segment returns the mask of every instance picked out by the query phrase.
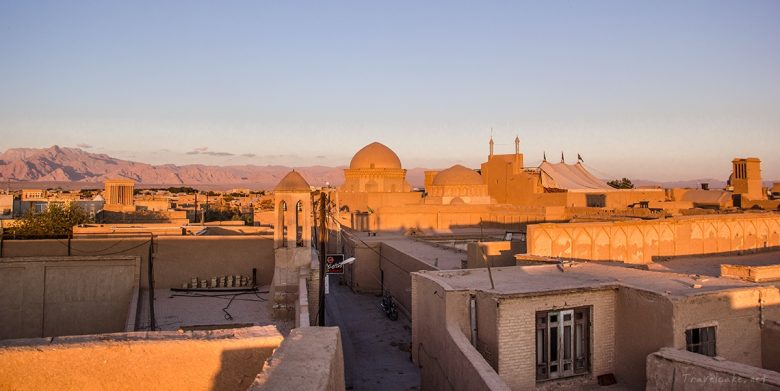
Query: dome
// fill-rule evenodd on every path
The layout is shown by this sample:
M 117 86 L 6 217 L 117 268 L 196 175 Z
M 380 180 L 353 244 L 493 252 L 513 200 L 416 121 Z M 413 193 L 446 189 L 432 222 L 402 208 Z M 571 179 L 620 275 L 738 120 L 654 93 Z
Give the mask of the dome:
M 455 165 L 438 173 L 431 184 L 439 186 L 450 185 L 483 185 L 484 183 L 480 174 L 473 170 L 460 165 Z
M 296 171 L 292 170 L 280 181 L 274 189 L 274 191 L 301 192 L 310 192 L 310 186 L 306 180 Z
M 396 154 L 386 146 L 377 142 L 373 142 L 359 150 L 353 157 L 350 163 L 350 169 L 400 169 L 402 168 L 400 160 Z

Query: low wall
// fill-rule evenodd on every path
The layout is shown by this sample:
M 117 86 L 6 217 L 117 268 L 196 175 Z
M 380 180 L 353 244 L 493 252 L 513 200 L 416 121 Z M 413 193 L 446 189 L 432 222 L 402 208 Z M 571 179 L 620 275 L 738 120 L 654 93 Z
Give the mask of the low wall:
M 288 390 L 335 391 L 345 390 L 344 361 L 340 333 L 338 327 L 307 327 L 293 329 L 279 348 L 267 362 L 265 370 L 256 377 L 249 390 L 253 391 Z
M 272 236 L 170 236 L 166 237 L 155 237 L 153 253 L 155 288 L 179 288 L 193 277 L 208 278 L 215 276 L 242 274 L 251 277 L 252 267 L 257 269 L 258 284 L 261 286 L 270 284 L 273 277 L 275 263 Z M 150 241 L 148 236 L 73 239 L 69 243 L 68 239 L 18 240 L 3 240 L 2 257 L 30 257 L 69 256 L 69 246 L 71 256 L 124 255 L 137 256 L 141 258 L 141 288 L 148 288 L 148 261 Z
M 773 391 L 780 391 L 780 373 L 729 361 L 719 361 L 710 357 L 681 350 L 663 347 L 660 351 L 650 354 L 647 359 L 647 391 L 698 390 L 707 391 L 730 390 Z
M 381 245 L 381 250 L 380 268 L 382 272 L 384 289 L 391 295 L 399 305 L 401 310 L 411 319 L 411 309 L 412 305 L 411 290 L 411 273 L 423 270 L 436 270 L 436 268 L 416 258 L 397 249 L 392 246 L 392 242 L 383 242 Z
M 421 379 L 421 390 L 446 390 L 459 391 L 482 390 L 509 391 L 509 387 L 478 351 L 470 343 L 469 336 L 463 332 L 464 328 L 469 331 L 467 310 L 469 293 L 448 291 L 443 287 L 432 280 L 425 277 L 425 273 L 412 273 L 413 320 L 412 325 L 412 351 L 413 361 L 420 367 Z
M 91 389 L 131 390 L 150 389 L 211 390 L 240 390 L 248 388 L 257 374 L 263 370 L 265 361 L 282 342 L 283 337 L 273 326 L 226 330 L 177 332 L 140 332 L 23 340 L 0 341 L 0 378 L 3 389 L 26 390 L 54 389 L 79 391 Z
M 379 255 L 381 246 L 379 242 L 362 243 L 354 236 L 367 234 L 360 232 L 348 233 L 345 229 L 341 232 L 345 258 L 353 257 L 357 258 L 355 262 L 344 267 L 344 277 L 347 284 L 356 292 L 381 293 L 382 282 L 379 267 L 380 257 Z
M 780 372 L 780 321 L 775 321 L 773 322 L 767 322 L 762 329 L 762 368 L 770 370 Z
M 467 243 L 467 268 L 483 268 L 487 266 L 485 263 L 485 256 L 492 267 L 511 266 L 517 265 L 514 255 L 522 252 L 522 242 L 516 241 L 499 241 L 495 242 L 489 242 Z
M 721 269 L 720 276 L 722 277 L 735 278 L 753 282 L 759 282 L 776 281 L 780 280 L 780 265 L 756 266 L 720 264 Z
M 760 214 L 729 214 L 709 216 L 693 216 L 659 220 L 528 225 L 528 254 L 532 255 L 587 260 L 610 260 L 631 263 L 649 263 L 658 258 L 687 255 L 740 252 L 780 246 L 780 213 Z
M 130 309 L 137 305 L 140 273 L 140 256 L 74 256 L 70 257 L 42 257 L 0 258 L 0 339 L 41 337 L 116 332 L 125 331 L 126 325 L 135 323 L 136 311 Z

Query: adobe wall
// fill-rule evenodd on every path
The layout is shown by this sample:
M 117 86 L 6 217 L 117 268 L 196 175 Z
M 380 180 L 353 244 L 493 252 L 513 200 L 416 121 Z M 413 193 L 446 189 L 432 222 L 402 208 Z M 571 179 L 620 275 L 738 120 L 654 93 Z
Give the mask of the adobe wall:
M 707 356 L 676 349 L 664 348 L 657 352 L 650 354 L 647 358 L 647 391 L 670 391 L 674 390 L 703 391 L 737 390 L 758 391 L 780 391 L 780 373 L 753 367 L 730 361 L 719 361 Z
M 615 375 L 619 383 L 625 384 L 634 389 L 641 389 L 645 387 L 646 360 L 647 356 L 662 347 L 674 346 L 674 333 L 673 326 L 671 321 L 674 315 L 673 303 L 666 297 L 653 293 L 621 286 L 617 291 L 615 335 L 615 361 L 621 365 L 615 365 Z
M 776 265 L 758 266 L 720 264 L 721 271 L 720 274 L 721 277 L 735 278 L 753 282 L 757 282 L 780 281 L 780 264 Z
M 412 274 L 412 320 L 412 351 L 413 361 L 420 367 L 421 379 L 421 390 L 447 390 L 460 391 L 483 390 L 510 391 L 509 387 L 477 350 L 470 343 L 470 331 L 468 309 L 469 291 L 452 292 L 424 276 L 424 272 Z
M 515 391 L 522 390 L 557 389 L 561 387 L 575 387 L 583 383 L 594 384 L 597 376 L 615 372 L 615 321 L 616 295 L 614 289 L 608 288 L 603 290 L 575 293 L 513 298 L 498 298 L 498 374 Z M 554 309 L 574 308 L 581 306 L 592 306 L 591 315 L 591 352 L 590 373 L 581 376 L 536 384 L 536 361 L 535 350 L 536 342 L 536 312 Z
M 516 254 L 523 253 L 523 243 L 518 241 L 498 241 L 494 242 L 489 242 L 467 243 L 467 268 L 482 268 L 487 267 L 485 260 L 486 258 L 491 267 L 510 266 L 516 266 L 517 262 L 514 256 Z
M 496 372 L 498 369 L 498 353 L 499 349 L 498 340 L 498 314 L 499 302 L 493 294 L 482 292 L 476 292 L 477 338 L 477 350 Z
M 528 225 L 528 251 L 529 255 L 557 257 L 587 260 L 611 260 L 629 263 L 650 263 L 656 257 L 747 251 L 771 247 L 780 246 L 780 214 L 738 214 L 707 216 L 694 216 L 660 220 Z
M 375 213 L 371 215 L 371 230 L 388 231 L 403 230 L 411 228 L 446 232 L 459 227 L 477 227 L 481 224 L 485 227 L 501 227 L 517 229 L 524 224 L 555 220 L 557 209 L 553 208 L 550 212 L 543 206 L 487 205 L 471 205 L 467 204 L 453 205 L 426 205 L 385 206 L 375 209 Z
M 410 273 L 422 270 L 437 270 L 436 268 L 414 257 L 394 248 L 391 241 L 381 243 L 380 251 L 382 255 L 380 259 L 380 266 L 383 276 L 384 288 L 396 301 L 407 315 L 411 315 L 411 277 Z
M 140 273 L 140 258 L 136 256 L 115 256 L 95 257 L 75 256 L 71 257 L 46 257 L 0 258 L 0 335 L 0 339 L 45 337 L 54 336 L 103 333 L 124 331 L 128 323 L 134 323 L 136 314 L 131 309 L 137 302 Z
M 252 267 L 257 269 L 258 285 L 270 285 L 274 271 L 274 260 L 273 241 L 270 236 L 167 236 L 154 238 L 154 275 L 156 288 L 179 288 L 192 277 L 206 277 L 241 274 L 251 277 Z M 94 239 L 72 239 L 71 244 L 71 254 L 75 256 L 120 255 L 140 256 L 141 260 L 141 288 L 148 288 L 148 271 L 149 237 L 135 237 L 106 238 Z M 68 239 L 45 239 L 43 240 L 4 240 L 2 257 L 23 257 L 68 256 Z
M 347 284 L 356 292 L 365 292 L 380 293 L 382 288 L 380 269 L 380 258 L 381 244 L 378 242 L 363 243 L 349 236 L 346 231 L 342 231 L 342 240 L 345 259 L 351 257 L 356 257 L 356 262 L 344 266 L 344 278 Z M 366 234 L 357 232 L 351 235 L 364 235 Z
M 92 389 L 128 390 L 169 388 L 193 390 L 228 390 L 247 389 L 256 375 L 263 370 L 264 362 L 282 342 L 283 337 L 273 326 L 228 330 L 176 332 L 139 332 L 36 339 L 32 340 L 12 340 L 0 342 L 0 385 L 15 390 L 33 390 L 50 389 L 78 391 Z
M 762 329 L 762 368 L 770 370 L 780 372 L 780 321 L 771 321 L 766 323 Z
M 760 323 L 762 314 L 769 321 L 778 319 L 777 314 L 780 309 L 780 298 L 775 287 L 758 287 L 754 289 L 744 289 L 732 291 L 725 291 L 676 300 L 672 322 L 674 329 L 674 347 L 685 350 L 685 330 L 692 328 L 716 326 L 716 354 L 728 360 L 758 367 L 762 367 L 762 350 L 756 347 L 762 346 L 762 333 Z M 759 299 L 763 302 L 764 311 L 758 307 Z
M 292 390 L 323 391 L 340 391 L 345 389 L 344 360 L 339 327 L 306 327 L 293 329 L 281 345 L 268 360 L 264 370 L 258 374 L 251 386 L 249 391 Z

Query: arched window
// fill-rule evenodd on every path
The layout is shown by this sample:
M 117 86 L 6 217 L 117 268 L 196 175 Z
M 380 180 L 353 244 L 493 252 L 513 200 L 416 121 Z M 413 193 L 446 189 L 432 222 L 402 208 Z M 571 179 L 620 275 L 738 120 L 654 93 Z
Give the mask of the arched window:
M 279 205 L 278 220 L 278 228 L 281 233 L 281 247 L 287 247 L 287 228 L 285 219 L 285 215 L 287 210 L 287 205 L 285 201 L 281 201 Z
M 298 201 L 296 205 L 295 215 L 296 237 L 296 247 L 304 247 L 303 238 L 303 229 L 302 225 L 303 215 L 302 217 L 303 210 L 303 206 L 302 201 Z

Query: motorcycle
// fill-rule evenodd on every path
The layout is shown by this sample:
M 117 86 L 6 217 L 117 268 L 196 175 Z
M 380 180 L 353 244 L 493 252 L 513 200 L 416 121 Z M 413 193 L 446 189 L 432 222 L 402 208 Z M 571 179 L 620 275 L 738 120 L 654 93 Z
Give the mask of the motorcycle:
M 386 315 L 389 319 L 394 321 L 398 319 L 398 314 L 397 310 L 396 305 L 393 299 L 389 294 L 385 293 L 383 296 L 382 301 L 379 307 L 384 311 Z

